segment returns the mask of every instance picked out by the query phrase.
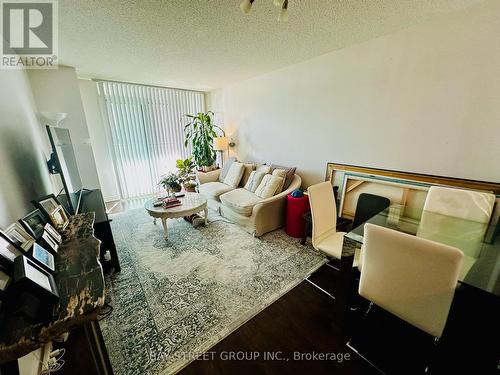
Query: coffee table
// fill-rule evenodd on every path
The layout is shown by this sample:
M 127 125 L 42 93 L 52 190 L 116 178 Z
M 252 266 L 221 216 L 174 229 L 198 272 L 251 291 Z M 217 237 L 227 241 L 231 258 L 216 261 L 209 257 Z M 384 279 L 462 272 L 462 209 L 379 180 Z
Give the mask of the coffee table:
M 147 201 L 144 206 L 149 215 L 152 216 L 155 224 L 157 218 L 161 219 L 163 225 L 165 238 L 168 238 L 167 219 L 172 218 L 180 218 L 204 211 L 205 224 L 208 224 L 208 211 L 207 200 L 205 196 L 199 193 L 190 192 L 186 192 L 184 197 L 177 198 L 183 203 L 179 206 L 166 209 L 160 206 L 155 208 L 153 205 L 157 198 L 153 198 Z

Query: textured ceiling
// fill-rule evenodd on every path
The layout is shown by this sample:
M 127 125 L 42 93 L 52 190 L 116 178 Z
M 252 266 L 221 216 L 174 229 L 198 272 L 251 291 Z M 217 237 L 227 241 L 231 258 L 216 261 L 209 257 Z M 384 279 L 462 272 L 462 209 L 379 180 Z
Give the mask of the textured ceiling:
M 273 70 L 429 20 L 441 14 L 459 10 L 483 0 L 289 0 L 289 23 L 277 23 L 278 9 L 274 7 L 271 0 L 256 0 L 252 12 L 246 16 L 239 9 L 240 0 L 172 0 L 168 1 L 86 0 L 59 0 L 59 15 L 60 64 L 75 66 L 80 76 L 206 90 L 215 88 Z

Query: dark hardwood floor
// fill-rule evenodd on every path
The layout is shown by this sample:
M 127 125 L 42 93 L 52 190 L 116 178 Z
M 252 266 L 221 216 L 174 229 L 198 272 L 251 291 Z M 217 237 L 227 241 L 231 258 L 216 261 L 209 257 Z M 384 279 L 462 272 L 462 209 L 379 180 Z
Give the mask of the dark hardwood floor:
M 332 312 L 334 300 L 304 281 L 257 315 L 226 338 L 209 350 L 208 355 L 193 362 L 181 371 L 181 375 L 200 374 L 344 374 L 376 374 L 377 371 L 351 351 L 342 341 L 332 322 Z M 324 266 L 312 278 L 329 292 L 333 292 L 334 278 L 331 271 Z M 326 360 L 307 358 L 320 353 L 334 355 L 336 360 Z M 254 351 L 256 359 L 229 360 L 231 353 L 242 356 L 246 355 L 251 357 Z M 279 359 L 264 359 L 270 353 L 274 353 Z

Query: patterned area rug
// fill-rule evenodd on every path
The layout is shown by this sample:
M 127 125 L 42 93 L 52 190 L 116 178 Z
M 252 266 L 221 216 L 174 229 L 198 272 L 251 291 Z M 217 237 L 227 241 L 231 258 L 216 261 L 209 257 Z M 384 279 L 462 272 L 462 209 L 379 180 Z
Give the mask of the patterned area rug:
M 142 208 L 114 215 L 112 226 L 122 268 L 122 272 L 107 279 L 108 299 L 114 308 L 111 315 L 100 323 L 115 374 L 169 374 L 177 372 L 200 354 L 207 350 L 292 288 L 325 262 L 325 258 L 310 247 L 304 247 L 280 230 L 256 238 L 211 212 L 209 226 L 196 229 L 182 219 L 169 220 L 169 239 L 165 241 L 160 220 L 156 226 Z

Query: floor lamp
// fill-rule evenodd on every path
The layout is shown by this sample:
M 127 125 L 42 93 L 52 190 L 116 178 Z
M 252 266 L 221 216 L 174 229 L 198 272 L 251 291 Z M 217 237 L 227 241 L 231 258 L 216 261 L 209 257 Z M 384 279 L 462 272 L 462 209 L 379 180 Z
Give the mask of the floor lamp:
M 224 136 L 225 137 L 220 137 L 214 138 L 214 142 L 213 146 L 214 150 L 221 154 L 220 155 L 221 167 L 223 167 L 224 159 L 223 155 L 224 151 L 228 150 L 228 138 Z

